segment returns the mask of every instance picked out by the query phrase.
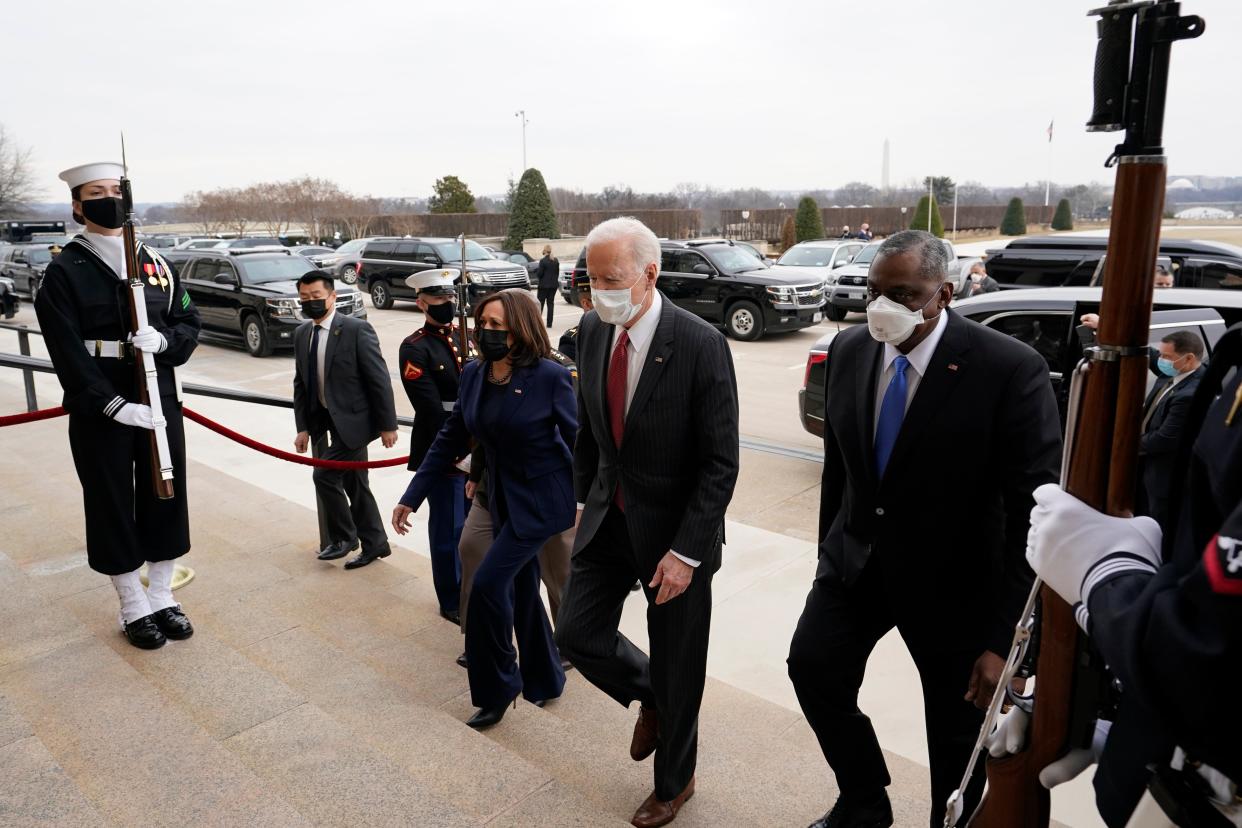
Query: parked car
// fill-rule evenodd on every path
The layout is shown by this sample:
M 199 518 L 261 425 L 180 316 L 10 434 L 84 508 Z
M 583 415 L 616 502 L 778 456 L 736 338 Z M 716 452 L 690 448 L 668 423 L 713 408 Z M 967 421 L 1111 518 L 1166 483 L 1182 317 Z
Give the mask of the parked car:
M 952 308 L 956 313 L 1021 340 L 1032 346 L 1048 362 L 1049 376 L 1059 399 L 1063 403 L 1067 389 L 1062 383 L 1082 355 L 1082 349 L 1077 330 L 1079 317 L 1085 313 L 1098 313 L 1102 291 L 1100 287 L 999 291 L 953 302 Z M 1154 346 L 1161 338 L 1174 330 L 1185 329 L 1200 334 L 1210 350 L 1226 329 L 1242 319 L 1242 292 L 1170 288 L 1155 293 L 1149 342 Z M 833 335 L 827 335 L 812 346 L 807 358 L 803 386 L 798 395 L 800 418 L 806 431 L 823 436 L 824 384 L 828 347 Z
M 173 249 L 184 242 L 189 241 L 195 237 L 185 235 L 165 234 L 155 234 L 141 237 L 140 240 L 147 246 L 159 250 Z
M 280 240 L 274 237 L 243 237 L 230 239 L 214 238 L 195 238 L 184 241 L 173 248 L 177 250 L 188 249 L 249 249 L 263 247 L 284 248 Z
M 526 268 L 509 262 L 496 260 L 477 242 L 470 240 L 465 241 L 465 260 L 463 268 L 461 241 L 445 238 L 389 238 L 375 238 L 365 246 L 357 268 L 358 285 L 371 296 L 373 306 L 380 309 L 390 309 L 396 300 L 414 301 L 417 293 L 406 283 L 407 277 L 422 271 L 441 268 L 454 268 L 462 270 L 467 286 L 467 303 L 472 307 L 475 300 L 503 289 L 517 287 L 529 289 L 530 283 Z
M 46 243 L 18 244 L 0 248 L 0 276 L 10 280 L 18 294 L 26 296 L 33 303 L 38 291 L 44 273 L 53 256 Z
M 323 268 L 326 260 L 335 255 L 335 251 L 331 248 L 319 245 L 298 245 L 289 248 L 293 254 L 303 256 L 312 261 L 317 268 Z
M 495 259 L 521 265 L 525 268 L 532 277 L 539 260 L 520 250 L 499 250 L 492 253 Z
M 296 283 L 298 278 L 314 268 L 310 260 L 286 250 L 273 251 L 244 249 L 236 250 L 182 250 L 164 252 L 164 257 L 179 273 L 182 283 L 198 308 L 204 333 L 240 342 L 253 357 L 269 356 L 276 348 L 292 348 L 294 330 L 306 319 L 301 310 Z M 336 311 L 365 320 L 367 314 L 361 295 L 354 287 L 337 284 Z
M 347 241 L 328 254 L 323 255 L 317 259 L 319 268 L 330 270 L 335 278 L 349 284 L 355 284 L 357 280 L 357 265 L 366 244 L 374 240 L 374 237 L 365 237 Z
M 828 304 L 825 309 L 826 318 L 836 321 L 844 320 L 848 312 L 863 312 L 867 304 L 867 274 L 882 241 L 874 241 L 861 248 L 850 263 L 831 272 L 829 285 L 825 288 L 828 295 Z M 946 280 L 953 285 L 955 296 L 962 288 L 963 280 L 969 277 L 951 241 L 942 239 L 948 256 L 949 264 Z
M 819 323 L 822 319 L 824 296 L 822 280 L 815 276 L 781 274 L 753 254 L 752 249 L 729 241 L 687 240 L 661 242 L 662 260 L 657 286 L 676 305 L 725 330 L 734 339 L 755 341 L 768 333 L 797 330 Z M 573 271 L 586 273 L 585 248 Z
M 1058 236 L 1023 237 L 1012 240 L 1003 248 L 988 251 L 985 261 L 986 271 L 1004 288 L 1043 288 L 1063 286 L 1086 286 L 1091 284 L 1107 248 L 1107 237 Z M 1158 255 L 1168 258 L 1175 288 L 1242 289 L 1242 247 L 1220 242 L 1165 238 L 1159 242 Z
M 565 302 L 571 305 L 576 305 L 573 293 L 573 277 L 577 264 L 577 259 L 584 259 L 585 247 L 575 259 L 568 259 L 560 260 L 558 279 L 558 290 Z
M 798 273 L 817 276 L 822 279 L 826 287 L 834 283 L 834 271 L 852 262 L 854 258 L 867 243 L 856 239 L 822 239 L 802 242 L 794 245 L 784 252 L 773 265 L 774 269 L 793 274 Z
M 15 315 L 20 307 L 20 300 L 17 295 L 14 283 L 11 279 L 4 277 L 0 277 L 0 318 L 9 319 Z

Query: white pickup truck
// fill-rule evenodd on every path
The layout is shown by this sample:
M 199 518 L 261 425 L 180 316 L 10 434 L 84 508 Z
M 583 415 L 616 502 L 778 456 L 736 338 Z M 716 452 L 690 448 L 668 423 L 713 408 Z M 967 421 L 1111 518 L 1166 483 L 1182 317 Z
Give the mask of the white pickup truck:
M 841 321 L 849 311 L 862 312 L 867 305 L 867 275 L 873 258 L 882 242 L 877 240 L 864 247 L 850 263 L 830 272 L 825 285 L 825 291 L 828 297 L 824 315 L 830 320 Z M 964 264 L 975 259 L 960 259 L 951 241 L 942 239 L 949 258 L 948 281 L 953 285 L 955 297 L 960 291 L 964 279 L 968 278 Z

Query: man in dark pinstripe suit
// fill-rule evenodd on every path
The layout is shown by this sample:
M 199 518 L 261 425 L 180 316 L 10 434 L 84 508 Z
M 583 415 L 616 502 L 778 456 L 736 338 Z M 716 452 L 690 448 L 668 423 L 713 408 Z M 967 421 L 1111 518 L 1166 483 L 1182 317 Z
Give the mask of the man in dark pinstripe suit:
M 724 517 L 738 473 L 738 406 L 735 374 L 728 345 L 720 332 L 666 300 L 655 287 L 660 265 L 660 243 L 649 229 L 632 218 L 602 222 L 587 238 L 587 261 L 595 310 L 584 316 L 578 339 L 578 400 L 580 428 L 574 458 L 578 524 L 570 577 L 560 612 L 556 636 L 558 646 L 587 679 L 624 706 L 637 699 L 641 706 L 630 749 L 637 762 L 655 753 L 655 787 L 631 820 L 639 828 L 667 825 L 694 791 L 698 713 L 704 687 L 711 608 L 711 577 L 720 566 Z M 642 582 L 648 603 L 650 658 L 617 631 L 623 605 L 636 578 Z

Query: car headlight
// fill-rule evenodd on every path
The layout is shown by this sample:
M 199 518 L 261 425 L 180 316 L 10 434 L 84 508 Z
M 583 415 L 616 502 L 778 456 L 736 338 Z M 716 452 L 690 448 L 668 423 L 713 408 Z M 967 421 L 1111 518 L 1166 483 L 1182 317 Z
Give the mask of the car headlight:
M 280 318 L 288 318 L 292 319 L 301 318 L 301 307 L 300 300 L 287 298 L 268 298 L 265 301 L 271 315 Z
M 766 290 L 772 301 L 782 303 L 794 303 L 796 299 L 796 294 L 794 288 L 787 286 L 767 286 Z
M 487 284 L 488 282 L 487 274 L 476 272 L 467 272 L 466 276 L 470 283 L 475 284 Z

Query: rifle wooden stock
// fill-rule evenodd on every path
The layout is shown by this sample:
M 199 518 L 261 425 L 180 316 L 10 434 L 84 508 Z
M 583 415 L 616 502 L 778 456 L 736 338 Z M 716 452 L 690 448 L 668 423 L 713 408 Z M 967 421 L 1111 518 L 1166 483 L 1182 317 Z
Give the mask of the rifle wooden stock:
M 1138 444 L 1149 363 L 1146 348 L 1150 327 L 1153 281 L 1163 207 L 1166 166 L 1164 157 L 1122 157 L 1118 168 L 1100 314 L 1099 340 L 1103 358 L 1093 359 L 1085 384 L 1067 478 L 1066 490 L 1096 509 L 1115 515 L 1131 515 L 1137 477 Z M 1071 709 L 1086 677 L 1078 668 L 1084 659 L 1071 607 L 1046 585 L 1041 592 L 1041 640 L 1036 672 L 1035 704 L 1028 732 L 1028 749 L 1012 756 L 986 762 L 988 790 L 968 824 L 972 828 L 1046 828 L 1050 819 L 1050 794 L 1037 779 L 1040 771 L 1072 748 Z

